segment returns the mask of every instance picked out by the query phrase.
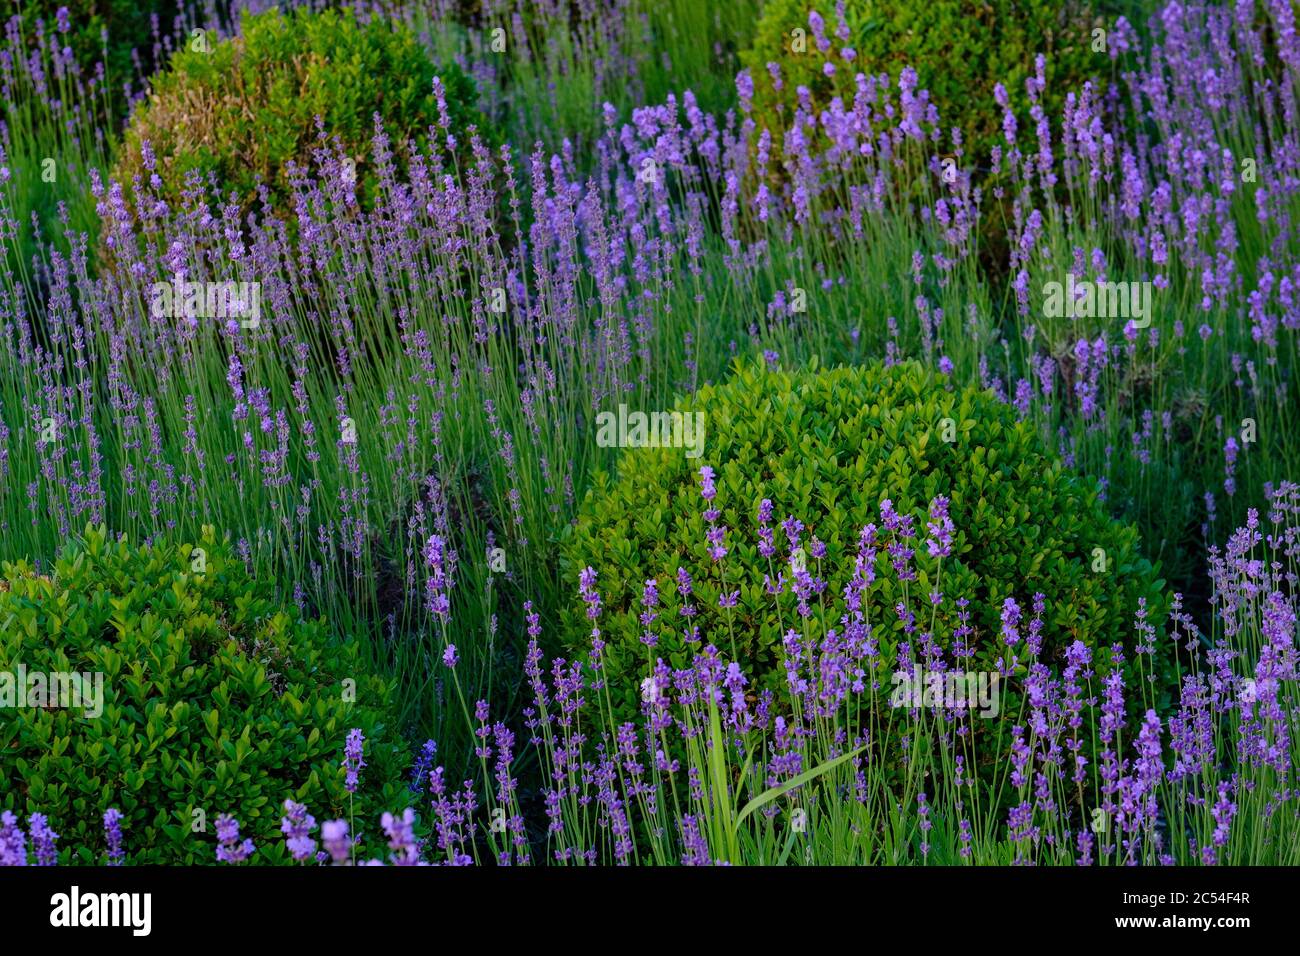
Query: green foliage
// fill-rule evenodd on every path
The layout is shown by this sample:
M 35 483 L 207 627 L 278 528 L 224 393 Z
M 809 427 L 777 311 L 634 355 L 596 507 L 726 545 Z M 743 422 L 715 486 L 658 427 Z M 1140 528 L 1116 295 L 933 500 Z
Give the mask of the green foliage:
M 1024 612 L 1023 631 L 1035 591 L 1047 597 L 1042 659 L 1059 664 L 1064 649 L 1077 638 L 1100 653 L 1120 642 L 1133 662 L 1133 617 L 1143 597 L 1152 623 L 1159 629 L 1166 605 L 1155 568 L 1137 552 L 1137 531 L 1108 517 L 1093 484 L 1065 468 L 1012 409 L 984 390 L 954 390 L 916 364 L 820 369 L 789 372 L 742 366 L 727 384 L 705 387 L 677 407 L 705 414 L 705 453 L 692 461 L 680 449 L 634 448 L 623 452 L 615 477 L 598 472 L 563 548 L 569 578 L 589 564 L 597 571 L 608 685 L 621 715 L 634 714 L 640 682 L 649 673 L 650 653 L 640 642 L 643 583 L 655 577 L 662 601 L 654 655 L 679 668 L 687 666 L 700 646 L 685 643 L 675 576 L 680 566 L 692 573 L 699 630 L 729 658 L 732 650 L 757 687 L 779 688 L 784 681 L 782 635 L 792 625 L 814 640 L 838 625 L 840 597 L 852 576 L 861 528 L 880 521 L 880 503 L 888 497 L 900 513 L 914 513 L 923 539 L 929 501 L 947 495 L 956 532 L 951 555 L 940 563 L 917 546 L 918 580 L 902 586 L 883 550 L 864 602 L 880 645 L 885 687 L 903 627 L 893 609 L 903 599 L 929 617 L 928 595 L 937 588 L 945 595 L 931 628 L 944 646 L 955 625 L 957 599 L 968 599 L 976 632 L 971 669 L 994 670 L 1003 649 L 998 639 L 1002 603 L 1013 596 Z M 808 552 L 814 536 L 826 545 L 824 559 L 807 558 L 807 570 L 828 583 L 809 621 L 799 622 L 788 594 L 782 596 L 780 616 L 764 581 L 789 572 L 785 535 L 776 527 L 777 554 L 769 560 L 758 553 L 757 512 L 763 498 L 773 501 L 775 523 L 791 516 L 805 523 L 802 545 Z M 726 526 L 729 553 L 721 563 L 708 557 L 698 468 L 707 463 L 716 469 L 718 522 Z M 591 625 L 577 606 L 567 612 L 563 639 L 575 655 L 589 652 Z M 740 589 L 736 608 L 719 609 L 719 595 Z M 1096 548 L 1105 551 L 1105 572 L 1093 572 Z
M 749 45 L 763 0 L 730 0 L 726 3 L 702 3 L 697 0 L 549 0 L 453 0 L 441 10 L 430 4 L 407 5 L 412 24 L 440 58 L 463 58 L 486 69 L 474 71 L 487 110 L 512 143 L 529 148 L 540 140 L 551 151 L 571 153 L 583 176 L 596 170 L 595 140 L 606 132 L 607 116 L 619 123 L 630 122 L 633 110 L 690 92 L 700 110 L 722 117 L 736 102 L 735 81 L 741 51 Z
M 198 544 L 134 547 L 90 527 L 82 544 L 68 546 L 48 577 L 36 574 L 26 562 L 5 563 L 0 578 L 0 671 L 102 673 L 102 713 L 94 718 L 77 709 L 29 707 L 7 710 L 0 724 L 0 808 L 46 813 L 74 863 L 103 862 L 102 814 L 111 805 L 121 810 L 128 863 L 213 863 L 216 817 L 231 812 L 259 848 L 255 862 L 282 862 L 285 856 L 279 823 L 285 798 L 303 801 L 320 820 L 349 815 L 353 808 L 344 789 L 343 746 L 349 728 L 360 727 L 367 740 L 362 788 L 355 797 L 358 818 L 398 805 L 393 790 L 402 772 L 401 753 L 385 715 L 391 686 L 361 670 L 357 644 L 331 645 L 325 626 L 279 605 L 269 585 L 249 578 L 242 561 L 207 527 Z M 192 832 L 198 809 L 205 816 L 206 832 Z M 345 690 L 355 681 L 355 700 Z
M 1 243 L 3 264 L 35 300 L 42 280 L 32 272 L 33 257 L 44 256 L 43 244 L 52 243 L 68 255 L 65 231 L 95 235 L 99 221 L 91 191 L 91 170 L 107 171 L 113 143 L 110 133 L 127 109 L 123 86 L 131 75 L 129 51 L 110 51 L 107 78 L 100 82 L 93 66 L 105 59 L 99 24 L 131 34 L 133 3 L 38 0 L 17 3 L 0 1 L 0 19 L 5 22 L 4 56 L 19 65 L 5 71 L 6 95 L 0 99 L 0 125 L 3 129 L 3 204 L 11 220 L 9 240 Z M 57 9 L 65 5 L 71 9 L 67 32 L 58 30 Z M 64 66 L 63 49 L 72 48 L 81 73 Z
M 46 33 L 59 35 L 59 47 L 70 47 L 78 63 L 89 73 L 96 63 L 104 62 L 107 83 L 124 108 L 125 102 L 121 97 L 121 89 L 137 72 L 131 54 L 135 51 L 146 74 L 151 66 L 154 39 L 151 18 L 158 16 L 160 34 L 169 35 L 176 16 L 187 6 L 174 0 L 24 0 L 20 5 L 26 23 L 25 32 L 31 35 L 36 19 L 43 20 Z M 62 7 L 68 7 L 70 29 L 66 34 L 57 34 L 57 11 Z
M 918 72 L 918 88 L 929 91 L 945 135 L 954 125 L 962 128 L 967 154 L 986 164 L 990 147 L 999 141 L 1002 112 L 992 92 L 998 81 L 1005 86 L 1024 131 L 1029 104 L 1024 81 L 1034 75 L 1035 56 L 1042 52 L 1046 58 L 1044 106 L 1049 117 L 1058 117 L 1067 93 L 1094 75 L 1107 76 L 1113 64 L 1107 54 L 1092 50 L 1092 29 L 1109 27 L 1118 12 L 1136 16 L 1135 4 L 1119 0 L 910 0 L 847 0 L 844 16 L 850 33 L 847 41 L 837 38 L 836 4 L 831 0 L 770 0 L 764 9 L 752 49 L 741 55 L 755 82 L 755 112 L 760 123 L 776 130 L 784 129 L 798 104 L 797 88 L 808 87 L 815 108 L 824 106 L 836 95 L 850 106 L 856 91 L 854 75 L 888 73 L 894 81 L 909 64 Z M 821 52 L 808 23 L 812 9 L 823 15 L 829 49 Z M 770 61 L 780 65 L 784 88 L 777 92 L 766 67 Z M 804 31 L 805 52 L 795 52 L 792 30 Z M 823 73 L 827 62 L 836 68 L 832 78 Z M 842 54 L 847 47 L 857 55 L 850 60 Z
M 443 81 L 451 132 L 462 150 L 468 147 L 467 127 L 481 125 L 473 82 L 453 63 L 434 64 L 409 28 L 377 17 L 362 25 L 350 10 L 312 13 L 300 8 L 288 17 L 275 10 L 243 18 L 241 36 L 212 45 L 206 52 L 191 45 L 174 56 L 167 70 L 154 80 L 147 102 L 133 114 L 114 175 L 130 192 L 137 176 L 149 182 L 141 145 L 147 140 L 155 156 L 162 195 L 177 209 L 190 171 L 214 177 L 221 191 L 238 190 L 247 209 L 252 207 L 257 182 L 268 184 L 273 209 L 284 214 L 291 196 L 289 162 L 310 168 L 313 150 L 320 145 L 316 117 L 322 117 L 326 134 L 338 138 L 344 155 L 354 161 L 359 194 L 371 197 L 378 181 L 371 146 L 377 112 L 396 152 L 399 170 L 403 168 L 402 144 L 411 141 L 421 148 L 428 145 L 427 131 L 440 121 L 432 83 L 436 75 Z

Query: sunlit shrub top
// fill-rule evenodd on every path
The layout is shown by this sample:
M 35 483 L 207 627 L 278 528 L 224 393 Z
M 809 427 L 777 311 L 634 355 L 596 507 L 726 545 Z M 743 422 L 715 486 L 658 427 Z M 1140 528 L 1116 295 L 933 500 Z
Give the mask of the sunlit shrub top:
M 197 49 L 192 40 L 154 80 L 147 102 L 133 115 L 114 174 L 129 193 L 138 175 L 143 185 L 153 184 L 174 207 L 179 208 L 187 173 L 197 171 L 206 181 L 211 175 L 224 196 L 233 188 L 251 205 L 258 181 L 266 183 L 276 212 L 285 212 L 291 194 L 289 161 L 309 170 L 320 140 L 316 117 L 322 118 L 326 135 L 339 137 L 344 155 L 354 162 L 358 191 L 364 198 L 378 183 L 370 146 L 379 114 L 400 166 L 404 142 L 424 144 L 443 119 L 434 86 L 435 76 L 441 81 L 449 133 L 467 145 L 466 127 L 481 124 L 473 82 L 454 64 L 434 64 L 410 29 L 378 17 L 362 25 L 349 10 L 313 13 L 300 9 L 285 17 L 276 10 L 242 19 L 241 36 Z M 143 147 L 146 141 L 153 155 L 152 170 Z

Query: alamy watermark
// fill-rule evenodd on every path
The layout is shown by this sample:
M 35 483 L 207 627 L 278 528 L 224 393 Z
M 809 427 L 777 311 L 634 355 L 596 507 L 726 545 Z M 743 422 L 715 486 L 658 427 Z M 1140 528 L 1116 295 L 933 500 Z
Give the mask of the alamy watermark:
M 686 449 L 686 457 L 693 459 L 702 455 L 705 437 L 704 412 L 629 412 L 626 404 L 619 404 L 617 413 L 605 410 L 596 415 L 597 433 L 596 439 L 598 447 L 657 447 Z
M 68 893 L 55 893 L 50 899 L 51 911 L 49 921 L 54 928 L 109 927 L 129 928 L 137 938 L 151 935 L 151 893 L 132 892 L 113 893 L 107 892 L 81 891 L 79 885 L 72 885 Z
M 1149 281 L 1109 282 L 1077 281 L 1073 273 L 1068 273 L 1064 284 L 1053 280 L 1045 283 L 1042 290 L 1044 298 L 1044 315 L 1048 318 L 1120 318 L 1132 320 L 1135 328 L 1147 328 L 1151 323 L 1152 313 L 1153 283 Z
M 104 674 L 100 672 L 53 672 L 29 671 L 19 662 L 12 671 L 0 671 L 0 710 L 14 708 L 79 709 L 87 720 L 97 718 L 103 713 L 104 695 Z
M 968 709 L 983 717 L 996 717 L 1000 711 L 999 676 L 998 672 L 924 671 L 918 663 L 909 671 L 897 671 L 892 676 L 893 689 L 890 700 L 891 707 L 903 707 L 937 709 Z
M 259 282 L 236 281 L 216 282 L 184 282 L 179 275 L 172 283 L 158 282 L 151 286 L 151 315 L 155 318 L 202 318 L 239 319 L 242 328 L 257 328 L 260 323 L 261 286 Z

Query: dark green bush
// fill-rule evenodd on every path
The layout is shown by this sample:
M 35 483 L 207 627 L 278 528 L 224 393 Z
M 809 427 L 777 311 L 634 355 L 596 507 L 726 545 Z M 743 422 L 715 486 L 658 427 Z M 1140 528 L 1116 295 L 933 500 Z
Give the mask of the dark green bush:
M 661 596 L 659 642 L 653 653 L 676 667 L 687 666 L 697 650 L 684 642 L 675 574 L 683 566 L 693 575 L 699 629 L 730 659 L 733 632 L 737 656 L 756 687 L 783 688 L 781 623 L 764 588 L 764 576 L 784 570 L 787 552 L 779 522 L 790 515 L 805 523 L 804 549 L 814 535 L 826 544 L 826 557 L 807 566 L 825 581 L 829 626 L 836 627 L 863 525 L 880 522 L 880 504 L 888 497 L 900 513 L 913 513 L 922 539 L 930 500 L 947 495 L 956 532 L 951 555 L 942 561 L 939 636 L 951 635 L 957 599 L 968 598 L 977 632 L 972 668 L 992 670 L 999 655 L 1000 607 L 1012 595 L 1024 611 L 1023 631 L 1035 591 L 1047 597 L 1042 659 L 1059 664 L 1063 650 L 1077 637 L 1098 652 L 1118 642 L 1133 650 L 1134 614 L 1145 597 L 1151 622 L 1160 628 L 1166 604 L 1155 568 L 1137 552 L 1137 530 L 1108 517 L 1091 482 L 1068 471 L 1012 409 L 984 390 L 946 390 L 943 380 L 914 366 L 819 369 L 793 372 L 742 366 L 727 384 L 705 387 L 678 408 L 705 413 L 706 437 L 703 456 L 691 461 L 680 449 L 632 448 L 622 453 L 615 478 L 598 473 L 563 546 L 566 579 L 574 581 L 584 565 L 596 569 L 609 689 L 624 720 L 635 713 L 639 683 L 648 673 L 648 651 L 639 641 L 643 581 L 656 578 Z M 882 550 L 876 581 L 866 598 L 881 646 L 886 686 L 901 625 L 892 611 L 904 592 Z M 718 522 L 728 528 L 729 553 L 720 564 L 708 557 L 698 471 L 706 463 L 716 470 Z M 564 639 L 574 654 L 587 654 L 591 627 L 576 599 L 564 622 Z M 763 498 L 772 500 L 778 552 L 771 562 L 758 553 L 757 510 Z M 910 582 L 913 605 L 934 590 L 937 563 L 918 546 L 919 581 Z M 717 601 L 725 586 L 741 590 L 731 625 Z M 1105 572 L 1092 571 L 1096 548 L 1105 551 Z M 812 638 L 820 637 L 820 617 L 807 622 Z M 951 419 L 954 441 L 943 441 L 945 419 Z
M 142 143 L 147 140 L 155 155 L 163 196 L 178 209 L 188 171 L 214 175 L 224 196 L 232 188 L 240 193 L 246 210 L 254 206 L 256 183 L 267 183 L 274 211 L 283 215 L 291 211 L 288 161 L 311 169 L 313 151 L 319 144 L 316 116 L 322 116 L 327 134 L 338 137 L 345 155 L 354 161 L 359 192 L 364 201 L 373 196 L 377 181 L 371 150 L 375 113 L 380 113 L 400 170 L 406 141 L 427 146 L 427 130 L 438 125 L 439 113 L 432 86 L 435 76 L 442 78 L 452 131 L 467 152 L 469 125 L 481 126 L 473 83 L 455 64 L 434 64 L 409 28 L 377 17 L 362 25 L 350 10 L 313 13 L 300 9 L 285 17 L 277 10 L 243 18 L 241 36 L 212 45 L 208 53 L 188 47 L 174 56 L 166 71 L 154 79 L 148 99 L 133 115 L 113 175 L 130 194 L 137 176 L 144 185 L 151 179 L 143 160 Z
M 845 18 L 850 34 L 848 41 L 836 37 L 837 20 L 834 0 L 768 0 L 752 48 L 741 56 L 755 81 L 755 111 L 758 122 L 777 131 L 784 129 L 798 104 L 797 87 L 807 86 L 815 106 L 823 107 L 837 94 L 847 106 L 853 103 L 856 73 L 888 74 L 895 80 L 908 64 L 918 72 L 919 88 L 929 90 L 945 134 L 955 125 L 963 129 L 967 155 L 987 164 L 989 148 L 1001 139 L 1002 110 L 994 100 L 993 89 L 999 81 L 1006 87 L 1025 134 L 1028 108 L 1025 80 L 1034 74 L 1035 54 L 1045 54 L 1047 88 L 1043 103 L 1053 121 L 1058 117 L 1067 93 L 1093 75 L 1110 75 L 1110 56 L 1091 50 L 1092 28 L 1110 26 L 1116 11 L 1136 15 L 1126 0 L 846 0 Z M 821 13 L 830 47 L 823 54 L 809 29 L 809 11 Z M 792 53 L 792 33 L 796 28 L 806 32 L 806 53 Z M 780 65 L 784 88 L 777 93 L 767 69 L 769 61 Z M 836 69 L 830 78 L 822 70 L 828 61 Z M 851 61 L 841 54 L 848 47 L 857 54 Z
M 151 18 L 157 14 L 161 36 L 171 36 L 175 18 L 186 6 L 176 0 L 23 0 L 19 5 L 25 21 L 24 32 L 31 36 L 37 18 L 43 20 L 47 35 L 60 35 L 59 46 L 70 47 L 83 70 L 90 73 L 97 62 L 104 62 L 107 80 L 113 96 L 125 107 L 121 94 L 123 85 L 134 78 L 136 72 L 131 53 L 135 50 L 146 76 L 151 69 L 154 40 Z M 65 35 L 57 31 L 57 13 L 62 6 L 69 9 L 69 29 Z
M 390 685 L 365 671 L 355 643 L 333 644 L 324 626 L 278 604 L 267 584 L 249 578 L 242 561 L 207 528 L 197 545 L 133 547 L 91 528 L 81 544 L 68 547 L 48 576 L 35 574 L 26 562 L 6 563 L 0 576 L 0 671 L 103 673 L 103 713 L 90 719 L 79 710 L 33 707 L 5 710 L 0 725 L 0 808 L 45 813 L 61 836 L 65 863 L 103 862 L 102 813 L 111 806 L 119 808 L 129 863 L 214 863 L 216 817 L 229 811 L 260 850 L 253 861 L 277 863 L 285 858 L 279 823 L 285 798 L 303 801 L 320 820 L 347 816 L 351 808 L 341 764 L 345 739 L 351 727 L 361 728 L 367 740 L 362 786 L 355 798 L 358 818 L 394 807 L 405 754 L 385 720 Z M 207 830 L 193 833 L 197 811 L 202 811 Z

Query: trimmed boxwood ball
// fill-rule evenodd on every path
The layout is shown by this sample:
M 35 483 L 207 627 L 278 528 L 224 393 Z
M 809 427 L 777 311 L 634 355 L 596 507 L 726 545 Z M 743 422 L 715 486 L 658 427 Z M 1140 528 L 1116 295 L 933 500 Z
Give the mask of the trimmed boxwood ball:
M 377 17 L 362 24 L 350 10 L 313 12 L 301 8 L 286 16 L 274 9 L 259 15 L 244 15 L 240 36 L 213 44 L 207 52 L 186 46 L 154 80 L 148 97 L 131 118 L 113 175 L 130 197 L 138 180 L 147 189 L 152 176 L 144 162 L 143 144 L 147 141 L 154 155 L 161 194 L 174 209 L 179 209 L 188 171 L 214 177 L 223 198 L 233 189 L 240 194 L 245 213 L 255 205 L 257 182 L 268 184 L 273 212 L 285 218 L 292 215 L 289 161 L 312 170 L 314 150 L 320 145 L 316 116 L 322 117 L 326 135 L 339 137 L 344 154 L 355 163 L 358 193 L 363 203 L 372 201 L 378 180 L 372 155 L 375 113 L 381 115 L 399 170 L 404 168 L 403 144 L 410 140 L 422 148 L 428 144 L 428 130 L 439 125 L 439 111 L 433 88 L 434 77 L 442 79 L 450 125 L 465 163 L 469 146 L 468 128 L 474 124 L 491 144 L 476 105 L 475 84 L 454 64 L 434 64 L 409 27 Z
M 1001 81 L 1021 122 L 1021 134 L 1033 138 L 1033 127 L 1025 127 L 1029 107 L 1024 81 L 1033 75 L 1035 55 L 1045 54 L 1047 87 L 1043 100 L 1049 116 L 1056 123 L 1067 93 L 1094 76 L 1108 77 L 1113 67 L 1109 55 L 1092 51 L 1092 29 L 1112 27 L 1115 13 L 1127 13 L 1136 21 L 1135 4 L 1121 0 L 848 0 L 843 7 L 849 38 L 838 37 L 835 0 L 768 0 L 752 48 L 741 55 L 754 80 L 756 119 L 773 130 L 785 129 L 799 102 L 798 87 L 807 87 L 815 107 L 825 107 L 835 95 L 851 106 L 856 92 L 855 75 L 888 73 L 895 82 L 905 66 L 917 70 L 919 88 L 928 91 L 938 110 L 944 137 L 954 125 L 963 129 L 967 156 L 986 166 L 990 147 L 1001 140 L 1002 109 L 995 103 L 993 89 Z M 822 16 L 829 48 L 823 51 L 808 24 L 811 10 Z M 777 92 L 766 64 L 778 63 L 784 84 Z M 804 52 L 796 52 L 793 30 L 803 30 Z M 831 77 L 824 72 L 827 63 L 835 69 Z
M 259 849 L 252 862 L 287 862 L 280 822 L 286 797 L 303 802 L 319 820 L 345 817 L 354 809 L 359 820 L 398 806 L 406 755 L 388 721 L 389 683 L 365 671 L 356 643 L 335 644 L 321 622 L 303 619 L 292 604 L 282 608 L 267 583 L 251 579 L 243 563 L 208 527 L 196 544 L 137 547 L 90 527 L 81 543 L 69 545 L 48 574 L 37 574 L 27 562 L 5 563 L 0 574 L 0 672 L 103 674 L 102 714 L 88 718 L 80 709 L 6 708 L 0 727 L 0 806 L 21 816 L 41 811 L 61 837 L 61 863 L 103 863 L 102 815 L 109 806 L 120 809 L 127 862 L 143 864 L 215 863 L 216 817 L 230 812 Z M 361 727 L 367 742 L 361 788 L 350 803 L 341 762 L 347 733 Z
M 1093 649 L 1095 664 L 1108 670 L 1111 644 L 1125 645 L 1128 669 L 1134 663 L 1134 618 L 1144 597 L 1149 622 L 1161 630 L 1166 603 L 1156 568 L 1137 552 L 1137 530 L 1108 516 L 1094 483 L 1072 472 L 1042 443 L 1035 430 L 986 390 L 958 389 L 916 364 L 822 369 L 815 364 L 795 372 L 742 364 L 727 383 L 705 387 L 679 403 L 677 410 L 704 414 L 704 454 L 689 460 L 681 448 L 628 448 L 618 458 L 616 476 L 598 472 L 563 543 L 564 575 L 576 597 L 561 615 L 567 651 L 586 660 L 592 626 L 577 595 L 578 571 L 589 565 L 596 571 L 607 683 L 620 719 L 633 718 L 652 652 L 640 642 L 643 583 L 656 578 L 660 602 L 653 656 L 684 668 L 706 642 L 731 658 L 731 632 L 752 690 L 784 688 L 782 633 L 796 618 L 786 594 L 781 621 L 765 588 L 765 575 L 789 574 L 788 551 L 779 523 L 789 516 L 801 521 L 808 570 L 826 581 L 827 626 L 838 627 L 844 589 L 852 577 L 860 530 L 869 523 L 881 525 L 881 500 L 890 499 L 898 512 L 915 516 L 920 539 L 925 537 L 927 505 L 938 495 L 948 496 L 956 531 L 951 553 L 941 564 L 917 547 L 918 580 L 909 583 L 913 608 L 939 586 L 944 594 L 936 634 L 942 641 L 953 633 L 957 599 L 969 599 L 975 631 L 971 669 L 997 669 L 1001 605 L 1014 596 L 1028 625 L 1034 593 L 1046 595 L 1042 659 L 1059 666 L 1065 648 L 1077 638 Z M 904 594 L 883 548 L 875 581 L 863 599 L 881 649 L 885 695 L 902 626 L 893 610 Z M 725 559 L 715 563 L 708 554 L 699 467 L 715 468 L 717 522 L 727 527 Z M 693 576 L 693 602 L 703 643 L 685 642 L 676 575 L 683 567 Z M 777 554 L 769 560 L 758 553 L 758 510 L 762 499 L 771 499 Z M 728 612 L 717 605 L 725 591 L 741 591 L 728 628 Z M 1167 691 L 1172 662 L 1161 659 L 1157 685 Z M 816 611 L 806 625 L 810 640 L 823 636 Z M 815 561 L 810 548 L 814 536 L 825 544 L 825 557 Z M 1139 677 L 1130 669 L 1128 687 L 1138 686 Z M 1105 571 L 1092 570 L 1102 556 Z

